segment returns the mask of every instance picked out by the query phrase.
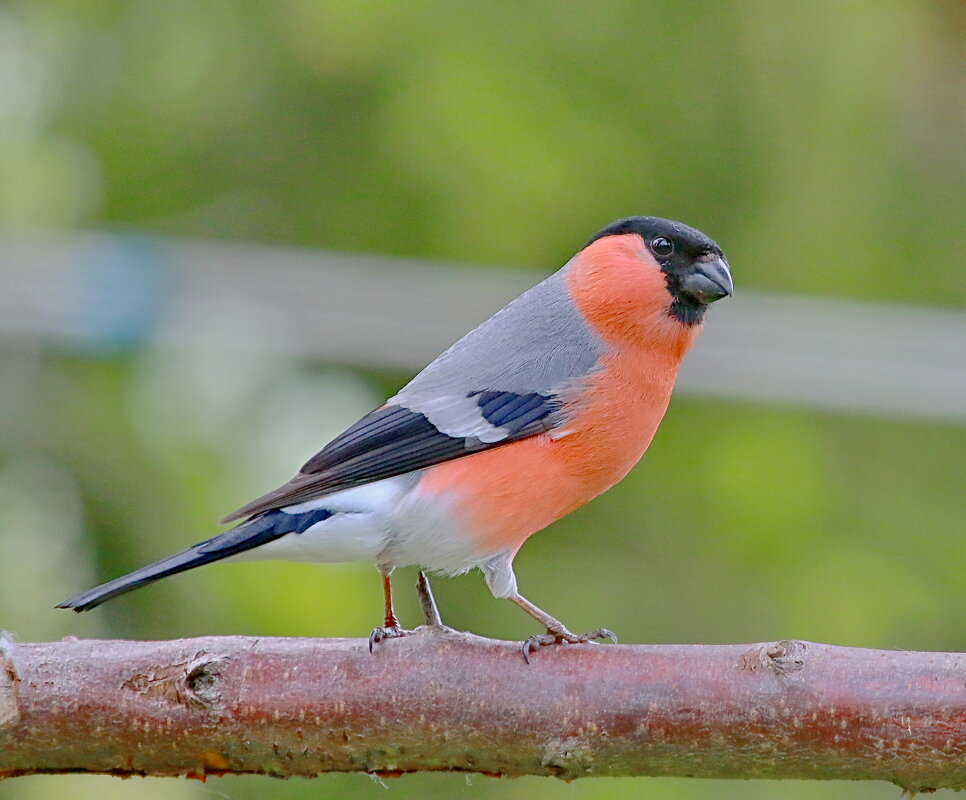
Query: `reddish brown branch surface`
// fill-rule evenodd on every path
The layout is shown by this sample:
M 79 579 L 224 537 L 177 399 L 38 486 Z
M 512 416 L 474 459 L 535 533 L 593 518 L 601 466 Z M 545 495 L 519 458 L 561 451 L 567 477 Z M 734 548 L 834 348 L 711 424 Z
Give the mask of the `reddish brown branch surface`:
M 538 651 L 528 667 L 518 645 L 425 628 L 416 636 L 381 643 L 371 656 L 364 640 L 209 638 L 165 642 L 81 641 L 4 645 L 0 661 L 0 776 L 69 771 L 159 775 L 233 773 L 312 775 L 329 771 L 389 772 L 452 770 L 508 775 L 663 775 L 720 777 L 883 779 L 911 789 L 966 786 L 966 654 L 877 651 L 799 642 L 725 646 L 563 646 Z

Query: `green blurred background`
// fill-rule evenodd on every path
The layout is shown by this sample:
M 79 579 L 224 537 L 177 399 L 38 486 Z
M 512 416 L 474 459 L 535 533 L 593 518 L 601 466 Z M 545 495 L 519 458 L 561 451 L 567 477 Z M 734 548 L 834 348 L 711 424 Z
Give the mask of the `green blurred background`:
M 0 219 L 5 237 L 31 230 L 106 230 L 276 244 L 552 271 L 599 227 L 619 215 L 647 213 L 683 219 L 717 238 L 731 258 L 737 288 L 961 309 L 966 302 L 962 45 L 964 5 L 954 0 L 822 2 L 412 2 L 62 0 L 0 4 Z M 964 651 L 966 427 L 952 423 L 682 396 L 677 397 L 645 461 L 619 487 L 527 543 L 516 562 L 523 593 L 579 631 L 607 624 L 626 642 L 746 642 L 791 637 L 868 647 Z M 379 620 L 381 594 L 372 565 L 220 564 L 165 581 L 80 617 L 51 608 L 66 596 L 213 534 L 219 516 L 284 480 L 327 439 L 409 377 L 298 358 L 223 358 L 201 347 L 189 357 L 142 342 L 115 348 L 74 348 L 10 336 L 0 342 L 0 625 L 25 642 L 69 635 L 138 638 L 223 634 L 362 636 Z M 557 781 L 416 774 L 388 783 L 389 797 L 580 798 L 888 798 L 899 792 L 888 784 L 726 782 L 659 779 Z M 0 784 L 0 798 L 363 798 L 384 792 L 364 775 L 285 782 L 253 777 L 187 781 L 34 776 Z M 490 597 L 478 573 L 434 584 L 447 623 L 483 634 L 518 639 L 535 632 L 524 614 Z M 405 622 L 417 616 L 407 570 L 398 583 Z

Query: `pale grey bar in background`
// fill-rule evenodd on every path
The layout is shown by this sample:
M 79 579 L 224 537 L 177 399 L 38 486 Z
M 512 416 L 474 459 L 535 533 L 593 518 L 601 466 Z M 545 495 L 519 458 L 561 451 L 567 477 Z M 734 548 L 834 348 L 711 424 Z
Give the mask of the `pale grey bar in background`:
M 114 349 L 153 343 L 168 347 L 260 352 L 415 372 L 456 339 L 548 272 L 476 268 L 407 260 L 252 245 L 97 234 L 64 234 L 0 239 L 0 338 L 43 340 L 59 345 Z M 966 312 L 805 298 L 740 289 L 736 296 L 713 307 L 706 330 L 682 370 L 678 392 L 693 394 L 962 422 L 966 421 Z

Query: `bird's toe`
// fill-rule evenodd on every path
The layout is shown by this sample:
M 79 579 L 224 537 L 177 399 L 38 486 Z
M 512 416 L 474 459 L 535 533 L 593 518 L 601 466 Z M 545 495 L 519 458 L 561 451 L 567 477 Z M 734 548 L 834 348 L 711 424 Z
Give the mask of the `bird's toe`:
M 398 626 L 391 626 L 387 627 L 376 627 L 370 634 L 368 640 L 369 653 L 373 652 L 375 645 L 388 639 L 401 638 L 413 634 L 414 631 L 402 628 Z
M 531 636 L 523 642 L 522 649 L 524 659 L 528 664 L 532 654 L 541 647 L 564 644 L 576 644 L 595 643 L 595 640 L 608 638 L 615 643 L 619 642 L 616 635 L 607 628 L 599 628 L 585 634 L 575 634 L 565 629 L 560 631 L 549 631 L 545 634 Z

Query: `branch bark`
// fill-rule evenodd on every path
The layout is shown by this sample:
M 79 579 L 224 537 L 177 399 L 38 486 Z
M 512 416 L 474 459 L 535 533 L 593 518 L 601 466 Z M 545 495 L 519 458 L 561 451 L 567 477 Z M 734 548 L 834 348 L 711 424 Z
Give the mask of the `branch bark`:
M 428 770 L 472 771 L 495 775 L 610 776 L 648 775 L 761 778 L 883 779 L 911 790 L 966 787 L 966 654 L 866 650 L 795 641 L 751 645 L 563 646 L 539 650 L 525 665 L 518 645 L 425 627 L 412 637 L 382 642 L 371 655 L 364 640 L 210 638 L 157 642 L 68 640 L 34 645 L 0 641 L 0 776 L 78 771 L 119 774 L 204 776 L 231 772 L 311 776 L 330 771 L 361 771 L 388 774 Z

